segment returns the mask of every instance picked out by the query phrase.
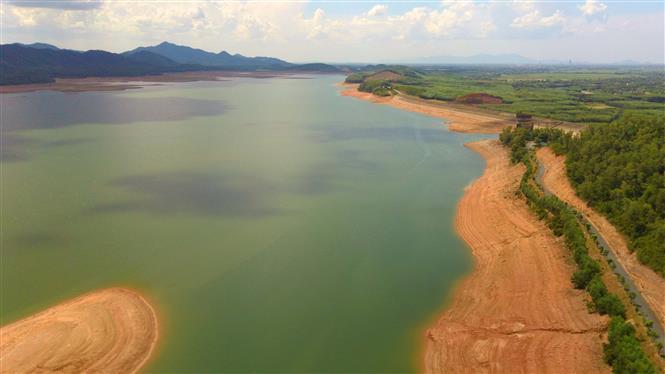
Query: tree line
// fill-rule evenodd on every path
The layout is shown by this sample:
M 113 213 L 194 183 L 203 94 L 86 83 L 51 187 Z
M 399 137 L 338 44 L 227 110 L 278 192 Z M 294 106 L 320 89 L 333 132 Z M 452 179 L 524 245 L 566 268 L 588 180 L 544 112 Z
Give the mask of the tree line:
M 611 316 L 611 320 L 608 332 L 608 341 L 604 346 L 604 360 L 611 365 L 614 373 L 656 373 L 657 369 L 645 353 L 635 333 L 635 328 L 625 320 L 626 308 L 617 295 L 609 291 L 601 278 L 602 270 L 600 263 L 590 256 L 587 244 L 587 237 L 575 211 L 562 201 L 553 195 L 545 196 L 535 182 L 534 177 L 536 170 L 533 153 L 527 146 L 528 141 L 536 144 L 549 143 L 559 151 L 565 150 L 567 146 L 574 138 L 558 130 L 548 129 L 529 130 L 521 128 L 515 129 L 507 128 L 500 135 L 501 142 L 510 149 L 512 163 L 524 163 L 526 170 L 521 179 L 519 189 L 530 207 L 541 219 L 545 220 L 555 235 L 564 237 L 566 246 L 571 250 L 577 268 L 570 279 L 575 288 L 586 290 L 591 297 L 593 307 L 598 313 Z
M 632 114 L 610 124 L 589 126 L 577 136 L 554 129 L 536 129 L 529 136 L 537 143 L 548 143 L 557 154 L 565 154 L 567 174 L 578 195 L 600 212 L 627 237 L 630 250 L 635 251 L 639 260 L 661 275 L 665 277 L 665 119 Z

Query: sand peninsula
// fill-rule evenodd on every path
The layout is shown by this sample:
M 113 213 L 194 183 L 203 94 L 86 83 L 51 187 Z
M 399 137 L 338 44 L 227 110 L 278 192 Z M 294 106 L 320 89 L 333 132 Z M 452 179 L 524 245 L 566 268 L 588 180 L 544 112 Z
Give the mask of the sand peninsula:
M 525 202 L 515 195 L 524 169 L 523 165 L 511 165 L 507 152 L 496 139 L 469 143 L 467 147 L 481 154 L 486 161 L 485 173 L 467 188 L 457 208 L 454 228 L 470 248 L 475 260 L 473 271 L 457 286 L 450 303 L 427 332 L 424 356 L 424 369 L 427 373 L 460 372 L 609 372 L 610 368 L 603 362 L 602 341 L 608 318 L 588 312 L 584 292 L 573 288 L 570 279 L 575 267 L 568 251 L 549 229 L 530 212 Z M 472 112 L 434 106 L 426 101 L 406 100 L 398 95 L 384 98 L 357 91 L 357 85 L 342 84 L 344 95 L 448 120 L 451 131 L 493 134 L 500 132 L 503 127 L 515 124 L 513 120 Z
M 135 292 L 124 288 L 113 288 L 95 291 L 64 302 L 33 315 L 0 328 L 0 372 L 13 373 L 22 372 L 94 372 L 133 373 L 138 371 L 149 359 L 157 341 L 158 335 L 157 319 L 153 308 L 142 296 Z
M 636 254 L 629 250 L 625 239 L 607 219 L 588 206 L 575 192 L 566 175 L 565 162 L 565 156 L 558 156 L 548 147 L 539 149 L 536 153 L 537 159 L 544 167 L 542 181 L 546 188 L 563 201 L 569 204 L 583 214 L 589 220 L 611 247 L 621 264 L 635 284 L 641 294 L 660 320 L 661 326 L 665 326 L 665 280 L 650 268 L 642 264 L 637 258 Z

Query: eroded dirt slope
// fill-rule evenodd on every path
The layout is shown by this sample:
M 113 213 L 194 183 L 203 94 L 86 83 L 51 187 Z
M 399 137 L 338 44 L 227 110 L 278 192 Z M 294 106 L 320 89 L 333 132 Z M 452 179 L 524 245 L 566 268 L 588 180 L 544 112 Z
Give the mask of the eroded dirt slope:
M 472 250 L 475 261 L 475 270 L 458 287 L 452 302 L 435 325 L 429 330 L 425 357 L 426 371 L 431 373 L 488 372 L 519 373 L 572 373 L 609 372 L 610 368 L 602 361 L 602 335 L 607 323 L 607 318 L 588 313 L 583 292 L 573 289 L 570 278 L 574 269 L 565 246 L 551 234 L 550 230 L 531 213 L 523 200 L 517 198 L 515 192 L 524 169 L 522 165 L 510 165 L 506 150 L 495 140 L 468 143 L 468 147 L 478 152 L 486 159 L 487 165 L 484 174 L 468 188 L 459 204 L 456 220 L 456 229 Z

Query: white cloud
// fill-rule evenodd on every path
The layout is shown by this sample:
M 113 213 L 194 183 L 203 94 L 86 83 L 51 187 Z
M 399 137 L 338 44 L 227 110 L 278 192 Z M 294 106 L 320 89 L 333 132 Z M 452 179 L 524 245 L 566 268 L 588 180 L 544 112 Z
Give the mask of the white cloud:
M 645 33 L 640 42 L 611 48 L 612 54 L 621 48 L 637 55 L 662 51 L 663 12 L 656 14 L 647 21 L 638 21 L 638 15 L 612 15 L 618 20 L 634 20 L 630 25 L 606 19 L 607 6 L 597 0 L 581 0 L 575 4 L 550 4 L 531 0 L 497 1 L 444 1 L 436 4 L 426 3 L 405 8 L 401 5 L 389 8 L 379 0 L 351 15 L 346 12 L 336 12 L 334 7 L 344 6 L 325 2 L 315 9 L 303 2 L 203 1 L 164 2 L 105 0 L 96 8 L 86 10 L 19 7 L 5 1 L 0 9 L 4 42 L 49 42 L 66 48 L 85 49 L 96 48 L 122 52 L 140 45 L 151 45 L 165 40 L 217 52 L 223 49 L 250 55 L 271 55 L 297 61 L 331 60 L 344 61 L 374 61 L 382 57 L 429 55 L 440 53 L 455 55 L 481 53 L 499 53 L 519 51 L 520 46 L 529 43 L 548 45 L 587 38 L 594 41 L 634 35 L 633 28 L 648 27 L 651 33 Z M 580 53 L 589 53 L 585 46 Z
M 603 13 L 607 10 L 607 5 L 596 0 L 588 0 L 582 5 L 578 6 L 578 9 L 586 16 L 592 16 L 596 14 Z
M 368 16 L 373 17 L 382 16 L 386 14 L 387 10 L 387 6 L 380 4 L 376 4 L 378 5 L 373 6 L 367 13 Z
M 470 21 L 474 18 L 475 8 L 474 4 L 471 2 L 455 2 L 450 6 L 440 11 L 435 10 L 429 13 L 427 20 L 425 23 L 425 29 L 431 34 L 435 36 L 447 36 L 454 32 L 459 27 Z
M 317 8 L 313 14 L 312 18 L 303 21 L 306 26 L 309 30 L 306 36 L 310 39 L 312 39 L 324 36 L 327 30 L 325 16 L 325 12 L 321 8 Z
M 510 26 L 516 28 L 534 29 L 535 28 L 547 28 L 564 25 L 566 20 L 562 11 L 556 10 L 551 16 L 542 16 L 539 10 L 533 10 L 533 11 L 518 17 L 513 20 Z
M 514 9 L 520 12 L 529 12 L 535 9 L 534 1 L 532 0 L 513 0 L 513 9 Z

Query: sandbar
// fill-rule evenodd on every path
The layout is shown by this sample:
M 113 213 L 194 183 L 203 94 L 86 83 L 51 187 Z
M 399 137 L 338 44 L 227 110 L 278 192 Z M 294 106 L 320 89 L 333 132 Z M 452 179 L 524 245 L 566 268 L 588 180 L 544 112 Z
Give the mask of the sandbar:
M 149 359 L 155 347 L 158 337 L 158 321 L 154 310 L 144 297 L 132 290 L 121 288 L 110 288 L 89 293 L 62 303 L 26 318 L 0 328 L 0 372 L 12 373 L 37 372 L 68 372 L 72 373 L 87 372 L 129 373 L 137 372 Z

